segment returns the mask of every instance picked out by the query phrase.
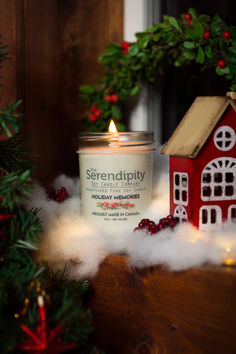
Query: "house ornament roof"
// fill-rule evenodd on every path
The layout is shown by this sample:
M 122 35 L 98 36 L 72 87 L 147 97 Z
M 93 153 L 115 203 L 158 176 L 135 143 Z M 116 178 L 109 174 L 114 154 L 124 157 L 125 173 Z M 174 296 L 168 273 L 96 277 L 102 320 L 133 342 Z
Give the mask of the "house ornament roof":
M 160 153 L 176 156 L 192 158 L 196 158 L 198 154 L 206 142 L 212 131 L 230 104 L 236 112 L 236 104 L 230 97 L 224 96 L 213 96 L 197 97 L 165 145 Z

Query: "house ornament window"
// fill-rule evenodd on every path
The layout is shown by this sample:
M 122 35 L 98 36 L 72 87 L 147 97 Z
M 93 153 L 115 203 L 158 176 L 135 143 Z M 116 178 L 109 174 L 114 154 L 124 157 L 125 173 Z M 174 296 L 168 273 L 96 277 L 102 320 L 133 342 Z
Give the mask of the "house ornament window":
M 210 206 L 202 206 L 199 211 L 199 228 L 202 230 L 215 230 L 219 228 L 222 224 L 222 212 L 220 207 L 216 205 L 212 205 Z
M 174 172 L 173 177 L 174 199 L 174 203 L 177 204 L 181 204 L 187 206 L 188 204 L 188 173 Z
M 236 140 L 235 133 L 233 129 L 229 126 L 220 126 L 216 131 L 214 135 L 214 143 L 217 148 L 222 151 L 227 151 L 233 148 L 234 145 Z
M 236 205 L 231 205 L 230 207 L 229 205 L 228 212 L 228 222 L 234 224 L 236 223 Z
M 236 159 L 227 157 L 222 157 L 213 160 L 209 162 L 202 172 L 201 181 L 201 199 L 204 201 L 219 200 L 231 200 L 236 198 Z
M 187 212 L 185 208 L 185 207 L 181 206 L 183 205 L 179 205 L 175 208 L 174 213 L 174 217 L 178 219 L 177 220 L 181 223 L 189 221 L 188 220 Z

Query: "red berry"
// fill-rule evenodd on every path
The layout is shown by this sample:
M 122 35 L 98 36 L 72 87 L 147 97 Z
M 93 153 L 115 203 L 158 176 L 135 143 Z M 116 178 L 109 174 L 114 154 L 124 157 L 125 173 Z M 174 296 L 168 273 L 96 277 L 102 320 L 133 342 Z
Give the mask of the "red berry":
M 163 225 L 159 223 L 157 226 L 157 231 L 160 231 L 164 229 L 164 226 Z
M 97 109 L 94 113 L 95 117 L 98 118 L 102 115 L 102 111 L 99 109 Z
M 110 95 L 106 95 L 104 99 L 105 99 L 105 101 L 109 103 L 110 101 L 111 103 L 111 96 Z
M 111 102 L 117 102 L 119 98 L 117 94 L 112 94 L 110 97 Z
M 142 219 L 141 222 L 144 226 L 145 225 L 149 222 L 149 219 Z
M 145 223 L 144 225 L 141 221 L 138 225 L 138 226 L 141 230 L 145 225 Z
M 149 221 L 149 226 L 154 227 L 155 226 L 155 222 L 151 221 Z
M 130 46 L 130 44 L 124 41 L 121 43 L 121 48 L 124 49 L 128 49 Z
M 224 68 L 226 64 L 225 62 L 226 61 L 222 59 L 218 61 L 218 67 L 223 68 Z
M 169 220 L 174 220 L 174 217 L 172 215 L 168 215 L 167 218 Z
M 98 119 L 97 118 L 94 114 L 90 113 L 89 112 L 88 117 L 90 122 L 94 122 Z
M 173 227 L 177 224 L 173 221 L 170 221 L 169 224 L 170 227 Z
M 141 229 L 139 227 L 135 227 L 134 230 L 135 231 L 137 231 Z
M 122 42 L 121 45 L 122 50 L 123 48 L 123 53 L 127 55 L 128 53 L 129 47 L 130 49 L 130 44 L 126 42 Z
M 192 15 L 189 13 L 185 13 L 184 15 L 184 19 L 185 21 L 189 21 L 192 20 Z
M 225 31 L 223 34 L 223 36 L 225 39 L 229 39 L 231 37 L 231 33 L 229 31 Z
M 205 29 L 204 33 L 203 38 L 206 39 L 210 38 L 211 34 L 211 32 L 209 30 Z
M 90 109 L 91 112 L 94 113 L 98 110 L 98 106 L 96 105 L 92 105 Z

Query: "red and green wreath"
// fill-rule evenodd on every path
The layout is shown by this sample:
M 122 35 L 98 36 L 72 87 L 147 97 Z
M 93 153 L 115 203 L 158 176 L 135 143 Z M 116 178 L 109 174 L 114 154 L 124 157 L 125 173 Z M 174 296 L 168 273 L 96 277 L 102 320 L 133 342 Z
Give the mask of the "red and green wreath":
M 99 60 L 105 67 L 105 74 L 97 85 L 84 85 L 80 86 L 81 97 L 87 102 L 88 109 L 84 118 L 89 131 L 106 131 L 109 120 L 114 119 L 120 132 L 126 128 L 122 122 L 122 105 L 130 96 L 134 96 L 140 92 L 144 80 L 154 83 L 159 75 L 163 75 L 168 66 L 182 67 L 194 63 L 203 70 L 214 66 L 216 74 L 223 76 L 229 81 L 229 90 L 236 91 L 236 26 L 228 26 L 217 14 L 212 18 L 207 15 L 200 15 L 192 8 L 186 13 L 181 15 L 179 19 L 165 15 L 162 23 L 156 24 L 151 28 L 147 28 L 145 32 L 136 33 L 137 41 L 133 43 L 122 42 L 121 44 L 111 44 L 107 46 L 106 52 L 100 55 Z

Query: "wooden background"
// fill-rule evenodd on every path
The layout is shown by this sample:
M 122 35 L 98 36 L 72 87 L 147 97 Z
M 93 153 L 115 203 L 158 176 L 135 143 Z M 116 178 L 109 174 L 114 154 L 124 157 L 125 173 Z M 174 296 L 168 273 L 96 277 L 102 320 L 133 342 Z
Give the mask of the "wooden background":
M 59 174 L 64 173 L 71 176 L 78 176 L 77 145 L 77 132 L 85 129 L 80 121 L 85 107 L 79 96 L 78 85 L 94 83 L 101 77 L 103 68 L 97 61 L 98 56 L 104 51 L 106 45 L 111 42 L 121 42 L 123 37 L 123 0 L 117 0 L 26 0 L 0 0 L 0 31 L 9 47 L 9 60 L 4 65 L 1 82 L 3 86 L 1 94 L 2 99 L 1 104 L 7 103 L 11 99 L 23 99 L 21 110 L 25 116 L 24 132 L 29 138 L 29 148 L 31 152 L 38 154 L 37 161 L 36 178 L 42 182 L 48 183 Z

